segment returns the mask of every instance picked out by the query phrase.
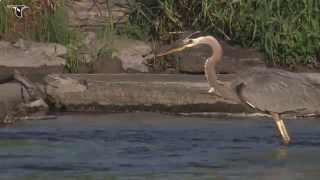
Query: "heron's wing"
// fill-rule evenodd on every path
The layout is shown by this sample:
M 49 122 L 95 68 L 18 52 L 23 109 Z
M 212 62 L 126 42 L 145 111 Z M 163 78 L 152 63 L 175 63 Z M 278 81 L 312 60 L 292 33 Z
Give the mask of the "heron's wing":
M 260 110 L 264 111 L 280 113 L 293 112 L 301 111 L 311 113 L 320 112 L 320 88 L 312 84 L 309 80 L 298 74 L 280 70 L 274 69 L 261 69 L 257 71 L 250 71 L 239 76 L 236 86 L 238 95 L 242 101 Z

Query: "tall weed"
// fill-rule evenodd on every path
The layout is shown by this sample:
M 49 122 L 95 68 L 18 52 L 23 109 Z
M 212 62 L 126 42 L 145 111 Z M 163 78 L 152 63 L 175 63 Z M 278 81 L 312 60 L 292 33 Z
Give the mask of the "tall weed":
M 131 6 L 131 13 L 130 20 L 136 24 L 142 27 L 151 35 L 161 40 L 166 40 L 170 39 L 170 32 L 177 32 L 187 30 L 200 30 L 230 40 L 247 47 L 257 47 L 264 51 L 269 57 L 270 63 L 284 65 L 307 64 L 313 64 L 317 63 L 317 54 L 319 57 L 320 47 L 320 1 L 316 0 L 225 0 L 223 1 L 217 0 L 137 0 Z

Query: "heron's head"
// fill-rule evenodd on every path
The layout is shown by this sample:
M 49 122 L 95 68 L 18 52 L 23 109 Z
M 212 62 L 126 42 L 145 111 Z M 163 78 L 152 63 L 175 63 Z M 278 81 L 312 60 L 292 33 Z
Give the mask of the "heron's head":
M 158 53 L 157 55 L 158 57 L 168 55 L 177 52 L 183 51 L 184 49 L 191 48 L 197 45 L 201 44 L 203 38 L 205 38 L 206 37 L 190 38 L 188 37 L 175 43 L 172 47 L 168 49 L 163 52 Z

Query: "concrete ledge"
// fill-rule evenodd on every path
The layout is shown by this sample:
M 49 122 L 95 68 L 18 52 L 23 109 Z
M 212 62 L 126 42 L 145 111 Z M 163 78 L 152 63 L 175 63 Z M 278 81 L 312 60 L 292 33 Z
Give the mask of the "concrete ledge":
M 179 112 L 226 112 L 235 113 L 247 112 L 251 111 L 244 106 L 218 97 L 207 93 L 208 89 L 207 83 L 203 75 L 176 75 L 142 74 L 76 74 L 51 74 L 46 79 L 46 90 L 50 99 L 57 108 L 64 111 L 83 112 L 116 112 L 139 111 L 139 110 L 150 111 Z M 233 77 L 229 75 L 227 76 L 221 76 L 220 79 L 229 81 Z

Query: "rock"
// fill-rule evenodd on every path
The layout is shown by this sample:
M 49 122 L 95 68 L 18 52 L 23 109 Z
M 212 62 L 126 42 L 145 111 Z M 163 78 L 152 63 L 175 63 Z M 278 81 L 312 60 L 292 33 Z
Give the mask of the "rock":
M 0 122 L 2 122 L 8 113 L 10 113 L 16 106 L 22 102 L 21 95 L 20 85 L 16 83 L 8 83 L 4 84 L 1 84 L 0 87 Z
M 34 43 L 33 46 L 30 47 L 28 51 L 31 53 L 34 53 L 41 52 L 48 56 L 49 57 L 65 57 L 67 54 L 67 48 L 64 46 L 60 44 L 54 43 Z M 60 64 L 65 64 L 64 60 L 61 60 Z
M 54 83 L 54 89 L 57 91 L 64 93 L 81 93 L 87 90 L 87 88 L 85 84 L 81 83 L 81 81 L 76 79 L 71 78 L 71 77 L 55 75 L 50 75 L 47 77 L 47 81 L 49 79 L 51 83 Z
M 98 57 L 98 59 L 94 62 L 93 67 L 93 72 L 96 73 L 119 73 L 123 72 L 123 71 L 120 59 L 116 58 L 118 57 L 113 57 L 106 55 L 105 55 Z
M 199 76 L 195 75 L 191 76 L 187 75 L 158 75 L 154 74 L 150 75 L 136 74 L 97 74 L 93 75 L 83 74 L 64 74 L 62 75 L 50 75 L 46 80 L 47 88 L 47 95 L 53 100 L 56 107 L 67 111 L 84 112 L 121 112 L 141 110 L 154 111 L 179 112 L 245 112 L 249 111 L 243 105 L 232 102 L 207 93 L 208 86 L 203 75 Z
M 320 87 L 320 78 L 319 73 L 300 73 L 311 80 L 315 83 L 319 85 Z
M 73 1 L 70 5 L 69 16 L 71 24 L 75 27 L 79 27 L 83 30 L 86 31 L 90 30 L 94 31 L 95 30 L 104 28 L 107 23 L 126 23 L 128 20 L 128 14 L 129 10 L 126 8 L 127 0 L 107 0 L 109 1 L 103 0 L 79 0 Z
M 93 32 L 89 32 L 91 31 L 87 32 L 85 37 L 83 41 L 83 44 L 87 46 L 88 47 L 90 47 L 94 45 L 95 46 L 98 40 L 97 38 L 97 34 Z
M 82 44 L 82 48 L 78 49 L 77 54 L 84 62 L 89 64 L 93 64 L 92 73 L 110 73 L 133 72 L 144 73 L 149 72 L 149 68 L 146 64 L 146 58 L 142 56 L 152 51 L 150 45 L 142 41 L 137 40 L 129 39 L 125 37 L 114 35 L 111 37 L 105 39 L 103 38 L 99 39 L 95 33 L 91 32 L 87 32 L 87 34 Z M 80 71 L 82 73 L 86 71 Z
M 212 51 L 211 50 L 208 46 L 202 45 L 201 45 L 188 49 L 187 49 L 173 56 L 174 58 L 178 60 L 177 68 L 179 72 L 186 73 L 193 73 L 195 74 L 204 72 L 204 65 L 207 58 L 208 57 L 210 56 Z
M 77 57 L 79 60 L 80 58 L 82 63 L 79 63 L 77 70 L 77 73 L 119 73 L 123 72 L 121 61 L 115 54 L 114 52 L 112 43 L 103 39 L 98 39 L 96 33 L 92 32 L 87 32 L 85 37 L 80 48 L 77 49 Z M 121 41 L 119 36 L 118 42 L 119 41 Z
M 116 45 L 115 56 L 119 58 L 121 62 L 123 70 L 127 72 L 141 72 L 145 73 L 150 71 L 149 70 L 146 64 L 145 59 L 143 56 L 151 51 L 151 47 L 149 45 L 142 41 L 127 39 L 129 40 L 123 40 L 122 45 Z
M 50 73 L 62 73 L 64 70 L 64 65 L 66 64 L 66 60 L 61 57 L 66 55 L 67 51 L 66 47 L 55 43 L 39 43 L 27 41 L 20 40 L 14 44 L 4 41 L 0 41 L 0 79 L 1 79 L 11 73 L 16 69 L 25 74 L 30 78 L 34 80 L 41 80 L 46 75 Z
M 62 57 L 66 55 L 67 55 L 67 49 L 65 46 L 55 43 L 45 43 L 28 41 L 21 39 L 20 39 L 15 43 L 12 45 L 17 48 L 18 48 L 27 52 L 31 54 L 36 53 L 42 53 L 48 56 L 53 57 Z
M 50 75 L 46 78 L 46 82 L 50 82 L 50 86 L 49 84 L 46 88 L 50 88 L 49 92 L 51 93 L 48 93 L 48 89 L 47 90 L 47 94 L 49 98 L 52 101 L 51 104 L 54 104 L 56 108 L 60 108 L 63 104 L 64 99 L 68 99 L 69 97 L 66 96 L 71 96 L 70 99 L 73 95 L 74 94 L 81 94 L 87 90 L 87 85 L 83 84 L 79 80 L 70 78 L 70 77 L 55 75 Z
M 0 96 L 1 97 L 0 104 L 0 123 L 13 123 L 18 120 L 22 120 L 29 116 L 39 115 L 39 114 L 43 115 L 47 113 L 49 109 L 49 107 L 45 100 L 47 97 L 45 93 L 44 85 L 37 83 L 37 84 L 31 81 L 25 76 L 18 71 L 16 69 L 13 74 L 13 78 L 16 83 L 5 83 L 0 85 L 0 91 L 1 89 Z M 19 82 L 20 85 L 15 84 Z
M 250 67 L 257 66 L 265 66 L 264 59 L 264 55 L 256 50 L 230 46 L 226 42 L 220 41 L 222 45 L 224 50 L 224 54 L 223 58 L 217 66 L 217 72 L 226 74 L 230 73 L 234 73 L 240 70 L 240 71 Z M 178 61 L 178 67 L 177 67 L 180 72 L 187 73 L 204 73 L 204 66 L 206 59 L 213 53 L 209 46 L 205 45 L 199 45 L 199 46 L 186 50 L 174 56 Z

